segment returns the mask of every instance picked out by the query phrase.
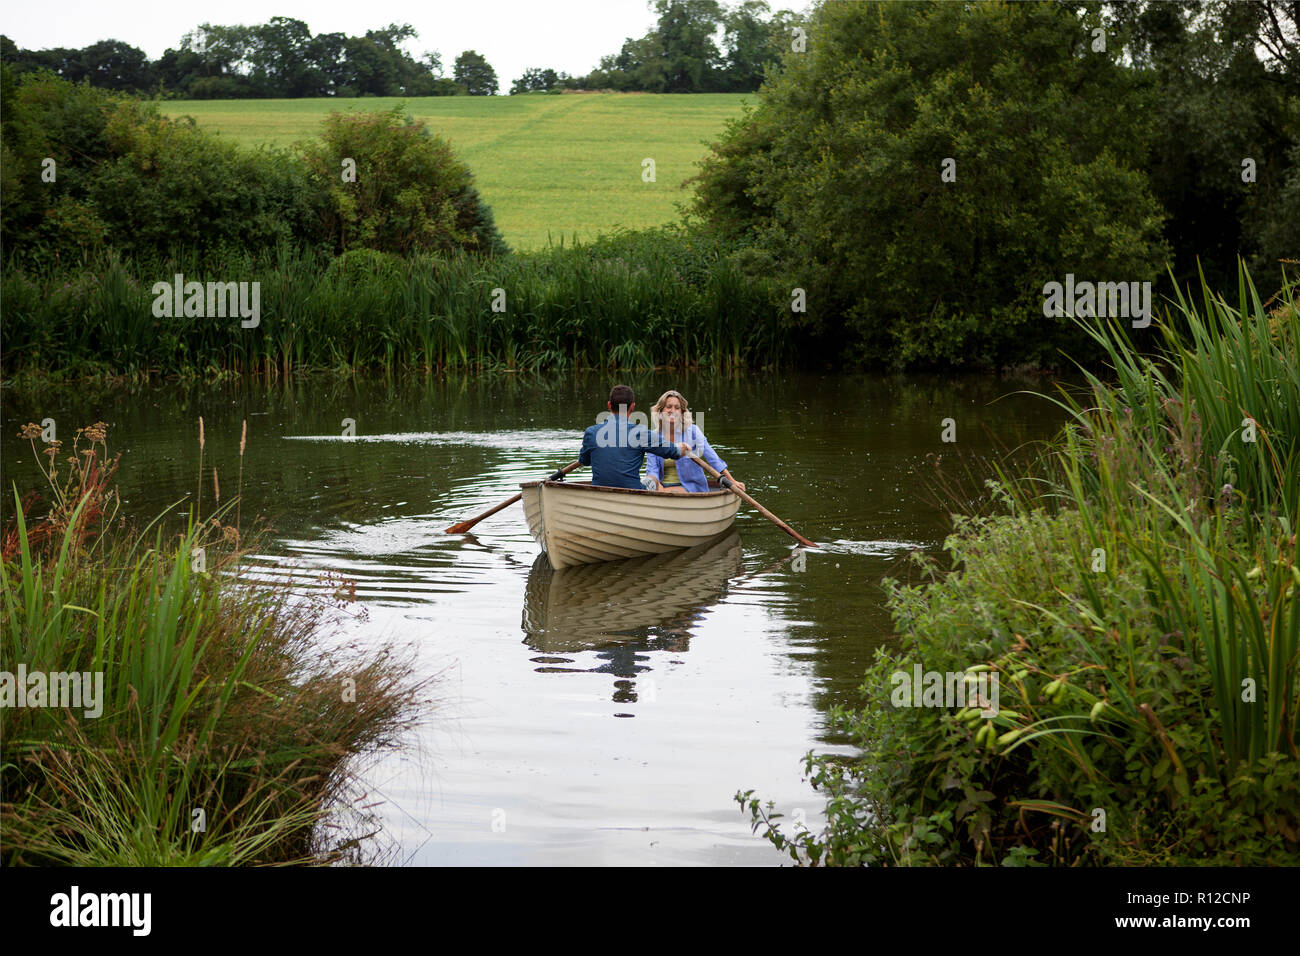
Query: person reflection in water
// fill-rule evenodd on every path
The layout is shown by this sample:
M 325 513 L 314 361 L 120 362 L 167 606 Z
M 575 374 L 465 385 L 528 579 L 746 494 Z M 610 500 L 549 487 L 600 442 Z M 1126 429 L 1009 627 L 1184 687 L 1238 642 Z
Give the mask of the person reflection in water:
M 635 703 L 640 699 L 636 678 L 653 670 L 649 663 L 651 653 L 668 654 L 684 653 L 689 649 L 689 635 L 684 631 L 642 641 L 615 644 L 597 652 L 596 656 L 604 661 L 600 666 L 588 669 L 588 673 L 609 673 L 621 679 L 615 681 L 612 701 L 616 703 Z

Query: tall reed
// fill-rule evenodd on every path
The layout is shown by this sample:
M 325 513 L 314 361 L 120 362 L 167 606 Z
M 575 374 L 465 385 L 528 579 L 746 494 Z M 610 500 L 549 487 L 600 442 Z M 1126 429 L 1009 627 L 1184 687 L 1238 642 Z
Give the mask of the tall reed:
M 2 276 L 7 331 L 6 370 L 103 370 L 136 375 L 157 375 L 364 367 L 472 370 L 546 370 L 708 366 L 718 368 L 769 367 L 788 361 L 794 351 L 782 296 L 769 280 L 746 278 L 726 248 L 666 232 L 612 236 L 590 244 L 494 258 L 461 255 L 398 257 L 362 249 L 334 258 L 317 251 L 282 247 L 260 256 L 226 248 L 206 256 L 180 251 L 168 259 L 125 260 L 109 254 L 91 265 L 33 275 L 11 266 Z M 259 282 L 260 320 L 255 328 L 242 328 L 240 318 L 153 317 L 151 287 L 180 273 L 186 281 Z
M 1090 545 L 1132 557 L 1150 576 L 1153 602 L 1167 628 L 1211 677 L 1215 693 L 1203 712 L 1212 732 L 1202 741 L 1201 755 L 1222 776 L 1273 751 L 1297 755 L 1297 714 L 1300 710 L 1300 556 L 1296 536 L 1300 508 L 1300 319 L 1288 285 L 1276 312 L 1267 312 L 1243 267 L 1235 307 L 1203 285 L 1200 305 L 1179 291 L 1171 321 L 1160 323 L 1164 346 L 1157 357 L 1141 356 L 1122 330 L 1112 325 L 1091 330 L 1110 358 L 1117 380 L 1110 388 L 1091 375 L 1090 402 L 1068 401 L 1074 422 L 1059 460 L 1068 502 L 1088 523 Z M 1093 609 L 1099 619 L 1105 611 L 1092 592 Z
M 1159 328 L 1162 346 L 1154 355 L 1141 354 L 1123 328 L 1113 323 L 1086 327 L 1110 358 L 1112 381 L 1087 372 L 1088 387 L 1082 395 L 1067 390 L 1060 401 L 1072 418 L 1044 465 L 1058 479 L 1047 499 L 1067 522 L 1039 546 L 1045 552 L 1067 550 L 1077 568 L 1104 571 L 1072 575 L 1078 591 L 1035 608 L 1063 634 L 1078 633 L 1078 666 L 1055 673 L 1046 704 L 1013 682 L 1011 708 L 1018 716 L 995 722 L 1009 754 L 1020 748 L 1053 749 L 1093 778 L 1098 758 L 1086 740 L 1095 739 L 1146 768 L 1143 780 L 1165 792 L 1173 806 L 1189 799 L 1194 782 L 1208 774 L 1225 787 L 1273 754 L 1296 759 L 1300 687 L 1300 555 L 1296 532 L 1300 517 L 1300 321 L 1288 284 L 1279 309 L 1267 312 L 1243 267 L 1235 307 L 1203 286 L 1199 303 L 1181 292 Z M 1027 516 L 1042 500 L 1037 481 L 1001 475 L 1012 511 Z M 1136 571 L 1145 588 L 1125 608 L 1116 607 L 1116 588 Z M 1034 671 L 1033 654 L 1010 653 L 995 662 L 1003 673 Z M 1182 661 L 1184 674 L 1155 663 L 1147 636 L 1152 630 L 1163 635 L 1156 659 Z M 1158 679 L 1185 691 L 1171 695 L 1149 685 Z M 1146 757 L 1132 750 L 1134 739 L 1150 742 Z

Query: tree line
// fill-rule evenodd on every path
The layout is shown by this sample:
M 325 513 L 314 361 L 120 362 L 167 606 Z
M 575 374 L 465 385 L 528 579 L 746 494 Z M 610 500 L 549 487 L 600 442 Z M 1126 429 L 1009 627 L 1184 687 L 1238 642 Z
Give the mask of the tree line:
M 7 36 L 0 36 L 0 58 L 17 74 L 46 70 L 68 80 L 118 92 L 190 99 L 493 95 L 501 90 L 497 73 L 482 55 L 471 49 L 458 55 L 447 77 L 438 51 L 427 51 L 417 60 L 402 47 L 419 35 L 410 24 L 391 24 L 356 37 L 341 33 L 312 33 L 306 21 L 278 16 L 255 26 L 201 24 L 155 61 L 129 43 L 109 38 L 82 48 L 21 49 Z M 657 23 L 643 38 L 628 38 L 618 53 L 603 57 L 598 67 L 583 77 L 548 68 L 530 68 L 512 82 L 510 93 L 604 90 L 652 92 L 755 92 L 766 70 L 778 61 L 782 43 L 788 43 L 794 15 L 785 10 L 773 15 L 764 0 L 746 0 L 731 8 L 713 0 L 656 0 Z M 714 38 L 721 31 L 724 40 L 721 50 Z
M 58 48 L 36 51 L 19 49 L 9 37 L 0 37 L 0 58 L 18 74 L 46 70 L 66 79 L 117 92 L 169 96 L 192 99 L 471 95 L 495 93 L 498 79 L 484 58 L 473 50 L 463 52 L 455 62 L 452 77 L 443 76 L 441 56 L 429 51 L 417 62 L 401 45 L 419 36 L 409 24 L 394 24 L 353 37 L 342 33 L 312 34 L 305 21 L 275 16 L 267 23 L 253 26 L 201 24 L 155 61 L 138 48 L 111 38 L 81 49 Z

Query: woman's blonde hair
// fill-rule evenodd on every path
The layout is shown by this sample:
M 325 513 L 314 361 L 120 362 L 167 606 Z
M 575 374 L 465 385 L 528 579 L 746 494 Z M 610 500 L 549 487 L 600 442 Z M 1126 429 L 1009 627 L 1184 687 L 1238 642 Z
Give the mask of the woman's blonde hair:
M 681 393 L 675 390 L 668 390 L 661 395 L 652 408 L 651 413 L 651 430 L 659 433 L 661 413 L 669 397 L 675 397 L 680 401 L 682 408 L 682 432 L 694 425 L 687 401 Z

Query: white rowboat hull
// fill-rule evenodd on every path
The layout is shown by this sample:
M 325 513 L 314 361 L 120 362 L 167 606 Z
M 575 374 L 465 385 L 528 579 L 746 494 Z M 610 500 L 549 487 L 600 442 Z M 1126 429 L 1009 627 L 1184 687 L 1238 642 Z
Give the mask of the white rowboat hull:
M 741 500 L 734 493 L 724 490 L 686 494 L 603 487 L 590 484 L 546 481 L 521 483 L 522 501 L 529 529 L 555 569 L 579 565 L 650 555 L 699 545 L 727 531 L 732 525 Z

